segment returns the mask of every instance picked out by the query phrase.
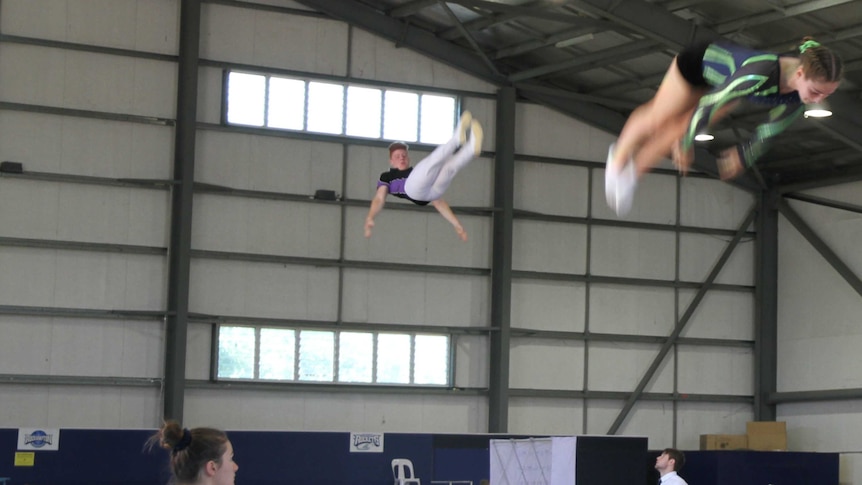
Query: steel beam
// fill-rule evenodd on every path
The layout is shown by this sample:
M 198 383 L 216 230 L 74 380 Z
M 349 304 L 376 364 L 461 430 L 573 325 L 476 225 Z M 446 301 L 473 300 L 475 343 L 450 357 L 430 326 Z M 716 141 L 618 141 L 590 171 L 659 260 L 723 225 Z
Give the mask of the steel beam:
M 778 274 L 778 228 L 776 203 L 779 196 L 777 190 L 763 191 L 758 200 L 757 238 L 755 248 L 756 253 L 755 274 L 755 343 L 754 356 L 755 378 L 754 389 L 755 395 L 754 415 L 756 420 L 767 421 L 775 420 L 776 414 L 775 406 L 769 403 L 764 397 L 777 390 L 777 296 Z
M 516 92 L 514 87 L 505 87 L 498 91 L 496 126 L 496 149 L 494 187 L 494 206 L 500 210 L 493 214 L 492 245 L 491 300 L 491 325 L 496 331 L 490 336 L 490 367 L 488 417 L 488 433 L 503 433 L 508 432 L 509 380 L 511 317 L 512 259 L 513 246 L 512 240 L 514 217 L 514 147 L 515 133 Z

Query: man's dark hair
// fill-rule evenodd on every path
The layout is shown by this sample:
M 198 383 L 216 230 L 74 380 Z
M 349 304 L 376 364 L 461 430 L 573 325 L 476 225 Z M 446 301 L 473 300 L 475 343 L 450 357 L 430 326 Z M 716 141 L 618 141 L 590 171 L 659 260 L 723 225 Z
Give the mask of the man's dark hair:
M 681 470 L 685 463 L 685 456 L 683 452 L 674 448 L 667 448 L 663 450 L 663 453 L 667 454 L 669 458 L 674 460 L 674 471 L 678 471 Z

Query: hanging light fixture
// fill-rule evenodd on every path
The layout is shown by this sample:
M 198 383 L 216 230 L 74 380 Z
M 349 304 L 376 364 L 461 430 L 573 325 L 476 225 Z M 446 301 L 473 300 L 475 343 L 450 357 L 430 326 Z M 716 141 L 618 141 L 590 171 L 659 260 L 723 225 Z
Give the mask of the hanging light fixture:
M 824 101 L 821 102 L 807 105 L 803 115 L 807 118 L 811 117 L 818 118 L 829 117 L 833 114 L 828 104 Z
M 707 133 L 700 133 L 696 135 L 695 134 L 694 140 L 703 142 L 706 141 L 711 141 L 715 139 L 714 135 Z

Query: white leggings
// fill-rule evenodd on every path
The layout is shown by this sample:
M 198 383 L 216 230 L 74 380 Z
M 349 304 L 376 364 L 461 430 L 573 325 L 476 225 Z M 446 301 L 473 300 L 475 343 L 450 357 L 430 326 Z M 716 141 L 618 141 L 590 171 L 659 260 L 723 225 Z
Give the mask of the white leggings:
M 438 146 L 435 150 L 416 165 L 405 182 L 405 192 L 411 199 L 423 201 L 434 201 L 440 198 L 450 185 L 456 174 L 474 158 L 473 139 L 469 139 L 466 144 L 456 151 L 459 143 L 457 138 L 453 137 L 450 141 Z

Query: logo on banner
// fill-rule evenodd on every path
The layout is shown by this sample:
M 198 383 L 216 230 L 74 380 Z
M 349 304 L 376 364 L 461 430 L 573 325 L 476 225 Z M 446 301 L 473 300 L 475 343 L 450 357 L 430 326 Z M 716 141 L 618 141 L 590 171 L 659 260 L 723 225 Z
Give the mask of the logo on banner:
M 31 428 L 19 428 L 18 439 L 18 450 L 59 450 L 59 429 Z
M 384 437 L 382 433 L 351 433 L 350 438 L 350 452 L 371 452 L 382 453 L 384 450 Z

